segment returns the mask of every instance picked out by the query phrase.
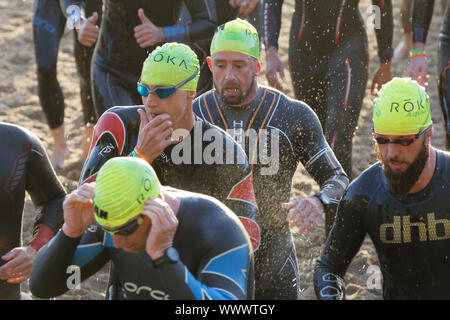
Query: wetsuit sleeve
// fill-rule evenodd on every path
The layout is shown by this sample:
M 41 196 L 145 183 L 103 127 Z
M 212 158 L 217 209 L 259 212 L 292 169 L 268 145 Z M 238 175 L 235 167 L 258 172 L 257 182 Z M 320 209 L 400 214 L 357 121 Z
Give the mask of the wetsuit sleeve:
M 378 6 L 380 9 L 381 18 L 380 16 L 380 26 L 375 25 L 375 32 L 377 40 L 378 46 L 378 52 L 379 58 L 381 63 L 387 63 L 391 61 L 393 53 L 392 43 L 393 33 L 393 25 L 392 0 L 372 0 L 373 5 Z
M 164 41 L 167 42 L 174 42 L 172 41 L 185 42 L 196 41 L 208 38 L 212 36 L 217 25 L 217 17 L 214 0 L 184 0 L 191 17 L 191 21 L 184 25 L 177 25 L 162 27 L 164 34 Z
M 282 8 L 283 0 L 264 0 L 263 5 L 263 18 L 264 42 L 266 50 L 270 47 L 276 47 L 278 50 L 278 40 L 281 28 Z
M 103 164 L 110 159 L 122 155 L 123 148 L 125 143 L 125 136 L 126 134 L 124 125 L 122 120 L 115 112 L 106 112 L 99 119 L 95 127 L 93 135 L 93 142 L 86 162 L 81 173 L 80 184 L 95 181 L 98 172 Z
M 429 28 L 432 19 L 434 4 L 434 0 L 414 0 L 414 5 L 413 10 L 412 21 L 413 43 L 426 43 L 427 36 Z
M 29 134 L 30 138 L 31 150 L 26 166 L 26 190 L 29 194 L 36 208 L 36 214 L 33 232 L 33 237 L 29 245 L 38 250 L 50 240 L 54 236 L 61 226 L 63 222 L 63 217 L 62 204 L 66 193 L 64 188 L 54 171 L 49 160 L 46 152 L 42 144 L 36 136 L 30 132 Z
M 212 222 L 207 226 L 214 234 L 210 233 L 210 237 L 206 240 L 209 249 L 199 262 L 199 266 L 197 270 L 189 270 L 180 260 L 175 264 L 167 263 L 156 268 L 160 278 L 163 279 L 166 292 L 171 292 L 171 299 L 180 300 L 188 299 L 205 300 L 244 300 L 253 298 L 253 291 L 252 286 L 248 289 L 248 282 L 254 282 L 253 267 L 253 254 L 249 243 L 244 234 L 246 232 L 241 228 L 237 228 L 235 223 L 232 224 L 228 221 L 222 221 L 220 225 Z M 205 232 L 199 231 L 199 235 Z M 202 224 L 204 228 L 208 225 Z
M 320 191 L 328 197 L 331 203 L 326 213 L 334 215 L 338 204 L 348 185 L 349 181 L 347 175 L 331 149 L 325 139 L 319 119 L 309 106 L 303 104 L 299 106 L 305 109 L 299 113 L 302 115 L 301 124 L 299 127 L 298 137 L 296 150 L 298 159 L 303 163 L 305 168 L 312 177 L 320 186 Z
M 101 269 L 109 260 L 103 242 L 98 240 L 97 235 L 88 229 L 80 238 L 71 238 L 65 235 L 61 229 L 48 245 L 42 248 L 37 254 L 33 264 L 30 279 L 30 289 L 33 295 L 42 298 L 50 298 L 63 294 L 76 285 L 76 272 L 79 272 L 79 280 L 83 281 Z
M 226 253 L 225 257 L 235 255 L 233 265 L 227 264 L 227 268 L 225 271 L 225 265 L 221 265 L 220 258 L 225 260 L 229 258 L 216 257 L 217 261 L 214 261 L 195 277 L 180 260 L 175 264 L 165 264 L 157 268 L 158 276 L 164 280 L 164 286 L 166 291 L 171 293 L 171 298 L 178 300 L 247 300 L 246 284 L 247 280 L 245 275 L 242 271 L 248 269 L 249 257 L 249 248 L 246 244 L 245 246 L 232 249 L 231 252 Z M 147 263 L 152 263 L 150 257 Z
M 368 199 L 362 196 L 357 197 L 352 195 L 351 185 L 339 205 L 337 213 L 336 220 L 330 235 L 327 240 L 323 252 L 316 263 L 314 275 L 314 285 L 317 298 L 327 300 L 337 300 L 345 298 L 345 287 L 343 279 L 346 271 L 353 258 L 358 251 L 364 239 L 366 232 L 363 222 L 362 216 L 366 212 L 367 208 Z

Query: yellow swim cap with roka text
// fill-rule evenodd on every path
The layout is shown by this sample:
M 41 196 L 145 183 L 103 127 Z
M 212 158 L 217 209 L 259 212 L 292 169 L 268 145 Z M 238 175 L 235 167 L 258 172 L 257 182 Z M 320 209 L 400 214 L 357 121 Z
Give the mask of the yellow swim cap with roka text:
M 150 54 L 144 62 L 141 74 L 140 81 L 141 82 L 147 85 L 164 86 L 175 86 L 192 76 L 197 72 L 196 76 L 177 90 L 196 91 L 200 73 L 198 71 L 200 68 L 198 59 L 194 51 L 188 45 L 172 42 L 159 46 L 153 51 Z
M 416 134 L 420 131 L 432 125 L 429 98 L 424 88 L 415 81 L 408 78 L 402 78 L 394 77 L 392 80 L 383 85 L 374 101 L 373 114 L 373 120 L 374 130 L 377 134 L 386 135 L 407 135 Z

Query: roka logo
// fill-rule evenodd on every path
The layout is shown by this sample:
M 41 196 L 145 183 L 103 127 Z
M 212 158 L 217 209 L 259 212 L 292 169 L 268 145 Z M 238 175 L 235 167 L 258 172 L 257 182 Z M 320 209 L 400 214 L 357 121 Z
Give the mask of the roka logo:
M 153 299 L 158 300 L 169 300 L 170 296 L 162 291 L 158 290 L 155 290 L 147 286 L 138 286 L 135 284 L 131 282 L 125 282 L 124 284 L 124 288 L 127 292 L 134 293 L 138 295 L 145 291 L 147 291 Z

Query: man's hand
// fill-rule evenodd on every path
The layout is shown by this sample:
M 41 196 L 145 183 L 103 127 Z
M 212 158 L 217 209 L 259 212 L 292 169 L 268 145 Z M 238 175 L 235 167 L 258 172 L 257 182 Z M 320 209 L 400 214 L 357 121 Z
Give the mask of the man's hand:
M 17 284 L 26 281 L 31 273 L 31 269 L 33 261 L 36 255 L 36 250 L 30 246 L 22 247 L 15 248 L 10 251 L 1 257 L 5 261 L 9 261 L 0 268 L 0 279 L 7 280 L 7 282 L 13 284 Z
M 146 215 L 151 221 L 151 227 L 146 244 L 146 250 L 150 257 L 155 260 L 163 255 L 166 249 L 172 246 L 175 233 L 178 226 L 178 221 L 176 216 L 170 206 L 165 202 L 158 198 L 150 199 L 146 201 L 143 207 L 142 214 Z
M 322 204 L 317 197 L 313 196 L 308 198 L 298 199 L 292 201 L 288 203 L 282 203 L 282 209 L 289 210 L 286 221 L 287 220 L 290 228 L 297 227 L 299 232 L 307 232 L 311 231 L 312 227 L 318 223 L 319 221 L 324 219 L 324 209 Z
M 285 80 L 284 67 L 276 52 L 276 48 L 270 46 L 267 52 L 267 59 L 266 78 L 268 82 L 269 86 L 271 86 L 281 91 L 284 89 L 277 75 L 278 73 L 283 81 Z
M 429 75 L 427 75 L 427 61 L 425 56 L 416 56 L 411 58 L 411 65 L 410 76 L 412 80 L 416 80 L 419 84 L 425 87 L 429 84 L 428 83 Z M 413 45 L 413 49 L 417 50 L 421 50 L 424 51 L 425 49 L 425 44 L 420 42 L 415 42 Z
M 245 15 L 249 14 L 253 11 L 257 4 L 258 4 L 259 0 L 229 0 L 229 5 L 233 7 L 233 8 L 240 7 L 239 14 L 241 14 Z
M 426 57 L 422 56 L 416 56 L 411 59 L 411 67 L 410 76 L 412 80 L 416 80 L 420 85 L 425 87 L 429 85 L 428 84 L 429 75 L 427 75 L 427 62 Z
M 371 89 L 371 93 L 374 97 L 384 84 L 392 80 L 391 67 L 391 62 L 387 62 L 389 63 L 381 63 L 373 78 L 373 80 Z
M 92 16 L 91 16 L 87 19 L 83 21 L 82 20 L 82 25 L 78 32 L 78 38 L 79 42 L 85 46 L 90 47 L 96 42 L 99 33 L 99 29 L 97 25 L 96 24 L 98 19 L 98 15 L 95 11 Z
M 81 236 L 88 227 L 94 223 L 94 221 L 93 194 L 95 183 L 86 183 L 79 187 L 67 196 L 63 204 L 65 222 L 62 229 L 65 234 L 69 237 L 76 238 Z
M 171 144 L 171 138 L 173 130 L 169 114 L 160 114 L 153 118 L 147 116 L 146 112 L 141 109 L 137 109 L 140 116 L 140 124 L 138 140 L 136 146 L 143 155 L 152 160 L 156 159 L 163 151 L 167 147 Z
M 154 25 L 146 16 L 143 9 L 141 7 L 138 11 L 138 15 L 140 20 L 142 24 L 135 27 L 134 30 L 134 35 L 138 44 L 139 44 L 141 48 L 146 48 L 156 44 L 164 41 L 164 34 L 162 28 Z

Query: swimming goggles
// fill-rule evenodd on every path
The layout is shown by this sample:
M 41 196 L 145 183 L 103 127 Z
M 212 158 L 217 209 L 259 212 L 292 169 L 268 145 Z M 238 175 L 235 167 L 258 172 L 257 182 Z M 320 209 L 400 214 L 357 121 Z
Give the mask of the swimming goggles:
M 142 214 L 138 218 L 131 221 L 123 226 L 119 228 L 114 230 L 110 230 L 106 229 L 102 226 L 101 227 L 103 230 L 111 235 L 114 235 L 129 236 L 135 232 L 142 223 L 144 219 Z
M 165 86 L 157 87 L 153 89 L 150 89 L 147 85 L 140 82 L 137 83 L 137 90 L 141 96 L 146 97 L 150 94 L 157 94 L 160 99 L 164 99 L 167 98 L 173 94 L 178 89 L 183 86 L 190 81 L 195 78 L 195 76 L 199 73 L 199 69 L 197 69 L 193 75 L 192 75 L 175 86 Z
M 431 129 L 430 125 L 427 129 L 423 130 L 423 127 L 419 132 L 419 133 L 412 135 L 402 136 L 394 138 L 388 138 L 385 136 L 378 134 L 374 132 L 372 134 L 374 138 L 378 144 L 384 144 L 388 143 L 399 144 L 402 146 L 408 146 L 411 144 L 421 136 L 427 132 Z

